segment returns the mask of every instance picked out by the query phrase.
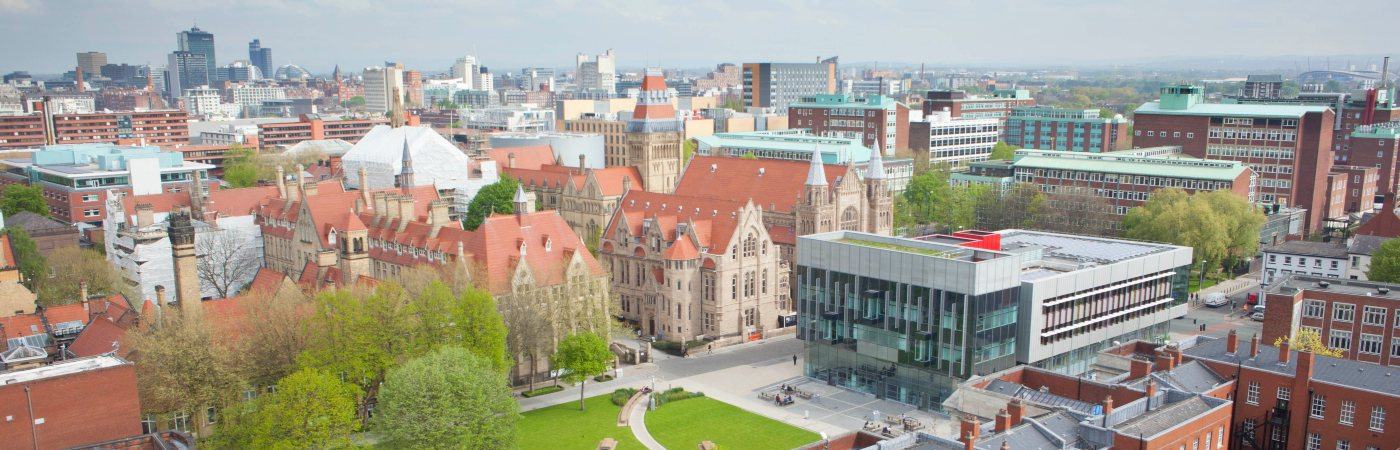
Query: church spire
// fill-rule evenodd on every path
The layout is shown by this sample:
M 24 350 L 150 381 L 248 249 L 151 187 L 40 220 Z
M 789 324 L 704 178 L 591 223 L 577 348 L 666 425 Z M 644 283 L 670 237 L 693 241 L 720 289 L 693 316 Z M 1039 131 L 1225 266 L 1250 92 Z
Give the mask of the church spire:
M 405 133 L 402 150 L 402 168 L 396 180 L 401 188 L 408 188 L 415 185 L 415 172 L 413 168 L 413 163 L 407 133 Z
M 805 185 L 810 186 L 822 186 L 827 185 L 827 179 L 824 170 L 824 165 L 821 158 L 820 150 L 814 146 L 812 157 Z
M 875 179 L 883 179 L 887 177 L 883 166 L 883 162 L 881 152 L 878 150 L 873 151 L 867 168 L 866 179 L 874 180 Z

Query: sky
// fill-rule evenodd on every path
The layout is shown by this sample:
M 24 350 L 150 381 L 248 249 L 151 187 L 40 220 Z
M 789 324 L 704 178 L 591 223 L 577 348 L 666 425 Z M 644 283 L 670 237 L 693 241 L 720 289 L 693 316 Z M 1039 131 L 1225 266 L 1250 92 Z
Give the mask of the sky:
M 1400 50 L 1391 0 L 925 0 L 921 1 L 861 0 L 556 0 L 522 1 L 456 0 L 0 0 L 0 74 L 19 69 L 41 74 L 71 71 L 79 51 L 104 51 L 112 62 L 161 64 L 175 47 L 175 33 L 193 25 L 215 34 L 218 64 L 247 58 L 247 42 L 256 37 L 273 50 L 273 65 L 297 64 L 315 73 L 327 73 L 338 63 L 347 72 L 392 60 L 429 73 L 445 71 L 458 56 L 473 54 L 492 71 L 530 66 L 572 68 L 575 54 L 616 50 L 621 68 L 643 67 L 704 68 L 722 62 L 803 62 L 838 54 L 843 62 L 893 62 L 1010 67 L 1091 64 L 1200 56 L 1223 57 L 1242 55 L 1316 57 L 1346 54 L 1381 54 Z

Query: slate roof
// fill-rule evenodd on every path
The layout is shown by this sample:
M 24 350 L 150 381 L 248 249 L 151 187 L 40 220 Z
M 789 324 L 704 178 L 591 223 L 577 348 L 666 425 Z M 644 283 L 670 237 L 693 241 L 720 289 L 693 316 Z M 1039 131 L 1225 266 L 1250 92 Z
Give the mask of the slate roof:
M 33 234 L 34 231 L 58 228 L 69 228 L 63 223 L 53 219 L 27 211 L 21 211 L 13 215 L 4 217 L 4 225 L 8 227 L 11 226 L 18 226 Z
M 1380 366 L 1375 364 L 1318 355 L 1315 359 L 1312 380 L 1320 382 L 1369 391 L 1394 397 L 1400 397 L 1400 368 Z M 1260 345 L 1258 357 L 1248 358 L 1248 352 L 1226 353 L 1226 340 L 1206 337 L 1201 337 L 1197 346 L 1185 350 L 1184 354 L 1188 356 L 1231 364 L 1237 364 L 1256 369 L 1268 371 L 1290 377 L 1296 374 L 1298 360 L 1297 351 L 1293 351 L 1288 363 L 1284 366 L 1278 363 L 1279 348 L 1268 345 Z
M 1123 435 L 1136 436 L 1153 436 L 1177 426 L 1214 408 L 1202 396 L 1193 396 L 1177 402 L 1168 404 L 1114 426 L 1115 431 Z
M 1204 393 L 1226 381 L 1224 377 L 1217 374 L 1199 361 L 1190 361 L 1182 364 L 1171 371 L 1159 372 L 1153 372 L 1150 377 L 1167 387 L 1191 393 Z M 1146 381 L 1149 377 L 1144 377 L 1128 385 L 1141 389 L 1145 388 Z
M 1378 236 L 1364 235 L 1355 235 L 1352 239 L 1348 246 L 1347 250 L 1349 254 L 1364 255 L 1371 255 L 1379 248 L 1382 243 L 1390 238 Z
M 1308 256 L 1312 256 L 1336 259 L 1344 259 L 1348 258 L 1347 247 L 1334 243 L 1296 240 L 1294 241 L 1289 241 L 1273 246 L 1265 248 L 1262 252 L 1269 253 L 1273 253 Z
M 998 392 L 1013 397 L 1025 399 L 1038 404 L 1055 407 L 1055 406 L 1067 408 L 1084 413 L 1090 413 L 1096 405 L 1089 403 L 1029 388 L 1021 384 L 993 378 L 984 390 Z

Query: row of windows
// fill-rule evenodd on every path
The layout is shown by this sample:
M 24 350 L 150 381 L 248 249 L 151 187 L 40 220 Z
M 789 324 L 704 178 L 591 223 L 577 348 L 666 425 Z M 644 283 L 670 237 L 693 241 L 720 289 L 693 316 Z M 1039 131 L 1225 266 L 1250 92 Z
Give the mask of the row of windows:
M 1362 324 L 1373 326 L 1385 326 L 1389 314 L 1386 308 L 1374 306 L 1363 306 Z M 1337 302 L 1332 304 L 1332 320 L 1340 322 L 1352 322 L 1355 314 L 1355 304 Z M 1321 300 L 1305 300 L 1303 313 L 1304 317 L 1320 319 L 1323 317 L 1327 303 Z M 1400 326 L 1400 308 L 1394 313 L 1396 326 Z M 1337 261 L 1332 261 L 1333 268 L 1337 268 Z M 1274 261 L 1274 255 L 1270 255 L 1270 261 Z M 1300 257 L 1300 264 L 1305 259 Z M 1315 258 L 1315 263 L 1322 260 Z M 1285 256 L 1285 261 L 1291 258 Z
M 1226 145 L 1207 145 L 1207 155 L 1240 158 L 1262 158 L 1285 159 L 1291 160 L 1294 156 L 1294 150 L 1287 148 L 1248 146 Z

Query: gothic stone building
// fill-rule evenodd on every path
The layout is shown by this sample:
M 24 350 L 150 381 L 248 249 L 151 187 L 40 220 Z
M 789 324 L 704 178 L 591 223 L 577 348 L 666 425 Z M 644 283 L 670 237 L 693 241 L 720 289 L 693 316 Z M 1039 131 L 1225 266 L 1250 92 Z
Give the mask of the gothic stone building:
M 520 182 L 524 189 L 534 194 L 541 210 L 556 210 L 573 229 L 575 233 L 591 245 L 596 244 L 624 193 L 634 188 L 642 188 L 640 175 L 635 167 L 609 167 L 601 169 L 582 169 L 553 164 L 547 164 L 536 169 L 518 168 L 506 168 L 504 173 Z

